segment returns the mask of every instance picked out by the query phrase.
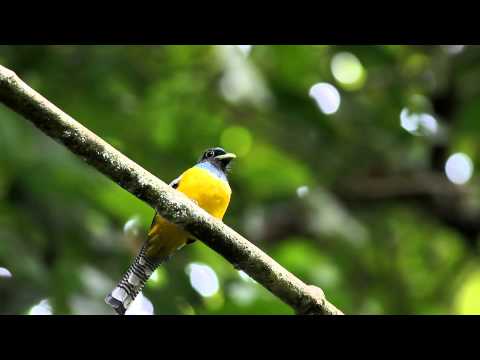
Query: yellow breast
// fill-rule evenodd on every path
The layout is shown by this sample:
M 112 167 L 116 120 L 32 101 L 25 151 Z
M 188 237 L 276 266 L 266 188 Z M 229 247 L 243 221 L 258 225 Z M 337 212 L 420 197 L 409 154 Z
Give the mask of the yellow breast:
M 215 217 L 222 219 L 229 205 L 231 194 L 231 189 L 228 183 L 212 174 L 208 170 L 197 167 L 194 167 L 183 173 L 177 189 L 193 200 L 202 208 Z
M 226 211 L 230 201 L 231 193 L 231 189 L 228 182 L 220 179 L 205 169 L 197 167 L 193 167 L 182 174 L 177 190 L 180 191 L 193 200 L 202 208 L 216 218 L 222 219 Z M 171 254 L 178 248 L 185 244 L 190 235 L 179 227 L 169 222 L 157 214 L 148 234 L 149 238 L 149 244 L 147 248 L 147 255 L 154 259 L 159 258 L 165 258 Z

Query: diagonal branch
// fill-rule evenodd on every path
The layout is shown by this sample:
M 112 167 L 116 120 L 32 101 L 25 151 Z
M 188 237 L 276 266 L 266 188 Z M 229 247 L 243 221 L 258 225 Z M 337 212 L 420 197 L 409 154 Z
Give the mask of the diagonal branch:
M 321 289 L 304 283 L 243 237 L 193 203 L 183 194 L 173 189 L 111 146 L 47 100 L 21 80 L 14 72 L 0 65 L 0 101 L 10 108 L 24 117 L 47 135 L 62 144 L 89 164 L 131 193 L 154 208 L 166 219 L 182 227 L 221 255 L 236 268 L 244 271 L 271 292 L 294 309 L 297 314 L 343 314 L 336 307 L 327 301 Z

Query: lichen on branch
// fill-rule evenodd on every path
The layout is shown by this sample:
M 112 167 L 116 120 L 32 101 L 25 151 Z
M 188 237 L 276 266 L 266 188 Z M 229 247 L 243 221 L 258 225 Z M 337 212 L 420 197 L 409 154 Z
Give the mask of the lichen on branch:
M 21 115 L 48 136 L 62 144 L 89 164 L 141 200 L 153 207 L 166 219 L 182 227 L 222 256 L 236 268 L 242 270 L 280 299 L 292 307 L 297 314 L 319 314 L 338 315 L 343 313 L 328 302 L 322 290 L 316 286 L 307 285 L 246 239 L 217 219 L 211 216 L 181 193 L 175 190 L 124 155 L 50 102 L 26 84 L 12 71 L 0 65 L 0 102 Z

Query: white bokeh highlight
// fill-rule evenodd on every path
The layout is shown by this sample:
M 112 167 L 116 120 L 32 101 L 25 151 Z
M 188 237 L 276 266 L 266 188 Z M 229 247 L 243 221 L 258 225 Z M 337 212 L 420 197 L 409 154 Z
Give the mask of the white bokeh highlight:
M 255 283 L 257 282 L 246 273 L 244 271 L 240 270 L 238 273 L 239 277 L 245 282 Z
M 210 297 L 216 294 L 219 290 L 219 283 L 218 278 L 214 270 L 209 266 L 204 264 L 196 263 L 192 263 L 187 266 L 186 271 L 189 276 L 190 283 L 194 290 L 198 292 L 201 296 L 206 297 Z
M 300 198 L 303 198 L 307 196 L 309 194 L 309 190 L 310 191 L 308 186 L 301 186 L 296 189 L 297 196 Z
M 28 314 L 31 315 L 52 315 L 53 313 L 52 308 L 48 300 L 49 299 L 43 299 L 37 304 L 33 306 L 30 310 Z
M 425 135 L 432 136 L 438 134 L 439 126 L 437 120 L 431 115 L 427 113 L 416 113 L 410 112 L 409 108 L 403 108 L 400 114 L 400 123 L 401 127 L 413 135 Z
M 146 297 L 144 296 L 142 292 L 140 292 L 135 299 L 130 305 L 125 313 L 125 315 L 154 315 L 154 309 L 153 305 L 150 300 Z
M 241 306 L 247 306 L 251 304 L 255 300 L 256 296 L 256 290 L 251 284 L 243 283 L 232 283 L 228 289 L 229 295 L 234 302 Z
M 135 216 L 131 218 L 124 224 L 123 231 L 125 235 L 134 236 L 138 235 L 140 227 L 140 220 L 138 216 Z
M 7 269 L 3 267 L 0 267 L 0 278 L 11 278 L 12 276 L 11 272 Z
M 251 50 L 250 45 L 217 45 L 215 47 L 217 56 L 224 71 L 218 83 L 221 95 L 228 101 L 232 103 L 249 103 L 255 106 L 261 107 L 268 106 L 273 101 L 273 97 L 261 72 L 256 68 L 255 64 L 248 59 L 248 54 Z
M 336 88 L 332 85 L 328 83 L 317 83 L 311 87 L 309 92 L 309 96 L 315 100 L 319 108 L 323 113 L 328 115 L 333 114 L 337 112 L 340 106 L 341 100 L 340 94 Z
M 438 130 L 438 123 L 436 119 L 431 115 L 426 113 L 422 113 L 419 117 L 419 128 L 426 132 L 427 134 L 432 135 L 436 134 Z
M 469 156 L 463 153 L 455 153 L 448 158 L 445 165 L 445 172 L 448 179 L 453 183 L 458 185 L 462 185 L 468 182 L 472 178 L 474 168 L 473 163 Z
M 244 56 L 248 56 L 250 53 L 252 49 L 252 45 L 236 45 L 241 52 L 242 52 Z
M 450 55 L 455 55 L 459 54 L 464 50 L 465 46 L 466 45 L 443 45 L 443 47 L 447 53 L 452 54 Z

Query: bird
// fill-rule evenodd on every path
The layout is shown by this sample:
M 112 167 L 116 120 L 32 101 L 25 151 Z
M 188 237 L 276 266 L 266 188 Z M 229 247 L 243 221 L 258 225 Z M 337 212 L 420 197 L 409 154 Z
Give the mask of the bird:
M 105 298 L 105 302 L 113 308 L 117 314 L 124 315 L 130 305 L 142 289 L 156 268 L 169 259 L 179 249 L 196 241 L 194 237 L 180 227 L 166 220 L 156 211 L 145 241 L 134 260 L 118 284 L 109 295 Z M 205 150 L 195 165 L 184 172 L 169 184 L 173 188 L 183 193 L 199 206 L 216 218 L 222 221 L 230 202 L 232 191 L 229 184 L 227 176 L 230 169 L 231 161 L 236 158 L 235 154 L 227 152 L 222 147 L 215 147 Z

